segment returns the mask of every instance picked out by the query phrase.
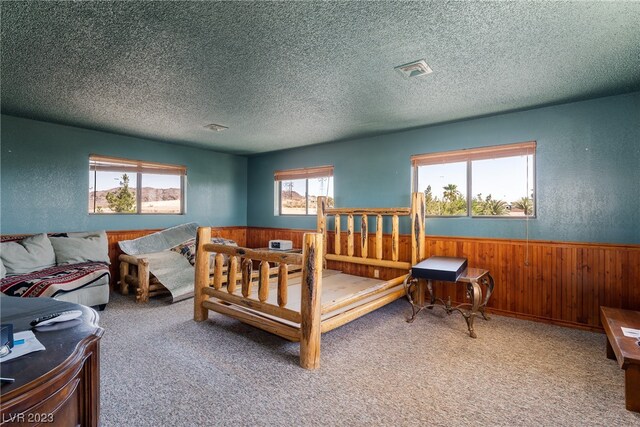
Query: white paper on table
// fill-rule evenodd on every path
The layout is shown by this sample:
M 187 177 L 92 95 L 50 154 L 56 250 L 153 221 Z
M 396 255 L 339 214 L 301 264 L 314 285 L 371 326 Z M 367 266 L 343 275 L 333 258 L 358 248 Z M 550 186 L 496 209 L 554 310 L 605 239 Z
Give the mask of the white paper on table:
M 623 327 L 621 327 L 624 336 L 629 337 L 636 338 L 640 338 L 640 331 L 639 329 L 635 329 Z
M 37 339 L 32 331 L 22 331 L 14 334 L 14 342 L 18 340 L 24 340 L 24 343 L 15 345 L 14 346 L 9 354 L 1 358 L 0 357 L 0 362 L 4 362 L 21 356 L 33 352 L 45 350 L 45 348 Z

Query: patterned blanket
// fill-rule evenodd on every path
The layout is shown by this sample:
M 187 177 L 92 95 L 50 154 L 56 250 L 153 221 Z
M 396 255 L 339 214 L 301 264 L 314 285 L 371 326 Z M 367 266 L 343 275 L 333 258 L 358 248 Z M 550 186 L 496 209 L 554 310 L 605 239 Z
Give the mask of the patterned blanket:
M 26 297 L 53 297 L 59 294 L 76 290 L 88 286 L 104 277 L 109 280 L 110 276 L 109 272 L 109 268 L 107 264 L 98 262 L 87 262 L 77 264 L 53 266 L 49 268 L 26 274 L 6 277 L 0 281 L 0 291 L 9 296 Z
M 197 239 L 193 238 L 174 247 L 169 250 L 179 253 L 184 256 L 189 262 L 193 266 L 195 266 L 196 250 L 196 240 Z M 230 246 L 237 246 L 236 242 L 232 240 L 219 237 L 211 237 L 210 243 Z M 214 260 L 216 253 L 211 252 L 211 258 L 210 265 L 213 266 Z M 228 257 L 229 256 L 225 255 L 224 260 L 225 266 L 228 261 Z

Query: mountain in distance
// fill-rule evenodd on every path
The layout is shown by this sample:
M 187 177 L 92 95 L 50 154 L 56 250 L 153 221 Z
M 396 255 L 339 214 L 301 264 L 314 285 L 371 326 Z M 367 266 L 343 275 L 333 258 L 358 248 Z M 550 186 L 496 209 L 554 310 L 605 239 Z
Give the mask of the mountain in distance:
M 144 202 L 163 201 L 180 200 L 181 192 L 179 188 L 162 188 L 142 187 L 141 201 Z M 107 190 L 95 191 L 97 206 L 107 206 L 106 194 L 110 192 L 115 194 L 120 188 L 118 187 Z M 92 202 L 94 194 L 92 190 L 89 195 Z M 130 189 L 134 193 L 135 195 L 135 189 Z
M 289 191 L 290 190 L 283 190 L 281 194 L 282 199 L 297 200 L 304 200 L 306 196 L 301 195 L 297 192 L 293 190 Z

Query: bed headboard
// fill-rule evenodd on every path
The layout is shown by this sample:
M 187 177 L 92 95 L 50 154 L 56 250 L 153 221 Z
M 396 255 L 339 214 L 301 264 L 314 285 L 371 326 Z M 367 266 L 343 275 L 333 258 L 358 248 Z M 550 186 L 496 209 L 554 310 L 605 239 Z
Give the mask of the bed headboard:
M 425 202 L 423 192 L 414 192 L 411 199 L 412 203 L 410 208 L 328 208 L 326 197 L 317 197 L 317 232 L 324 234 L 325 260 L 353 263 L 374 266 L 409 270 L 411 266 L 424 259 L 426 255 L 425 246 Z M 409 216 L 411 227 L 411 261 L 399 261 L 399 216 Z M 383 241 L 383 233 L 384 217 L 390 217 L 392 229 L 390 257 L 384 258 Z M 328 245 L 327 236 L 327 216 L 334 216 L 335 232 L 334 253 L 326 253 Z M 361 225 L 360 256 L 355 256 L 354 227 L 354 216 L 359 216 Z M 374 251 L 369 251 L 369 217 L 376 217 L 375 230 Z M 342 255 L 342 240 L 345 234 L 342 230 L 342 218 L 346 215 L 347 225 L 346 233 L 347 253 Z

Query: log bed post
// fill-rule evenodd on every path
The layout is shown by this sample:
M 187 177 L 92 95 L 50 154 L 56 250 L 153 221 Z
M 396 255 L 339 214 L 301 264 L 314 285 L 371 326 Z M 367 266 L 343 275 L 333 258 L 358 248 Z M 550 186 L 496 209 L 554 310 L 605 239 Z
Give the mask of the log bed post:
M 242 283 L 241 292 L 243 297 L 248 298 L 251 293 L 251 284 L 253 268 L 253 264 L 251 258 L 244 258 L 241 264 L 242 276 Z
M 367 258 L 368 254 L 368 218 L 367 214 L 362 214 L 361 217 L 361 258 Z
M 196 254 L 200 254 L 200 256 L 196 256 L 194 290 L 194 321 L 205 321 L 208 317 L 208 310 L 203 307 L 203 302 L 209 298 L 207 294 L 204 293 L 204 288 L 208 287 L 209 283 L 210 260 L 210 256 L 201 256 L 202 254 L 204 244 L 210 242 L 211 238 L 211 231 L 210 227 L 199 227 L 197 232 L 196 241 Z
M 424 193 L 420 192 L 414 192 L 412 195 L 411 213 L 410 217 L 411 221 L 412 251 L 412 265 L 414 265 L 425 258 L 425 204 Z
M 264 302 L 268 299 L 269 289 L 269 269 L 270 267 L 268 262 L 263 260 L 260 264 L 259 275 L 259 285 L 258 289 L 259 299 L 260 302 Z
M 412 266 L 425 258 L 425 204 L 424 193 L 420 192 L 414 192 L 412 196 L 411 213 L 410 217 L 412 242 L 411 241 Z M 424 279 L 419 279 L 416 287 L 414 291 L 414 301 L 420 306 L 425 306 L 426 282 Z
M 383 257 L 383 219 L 382 215 L 376 215 L 376 226 L 375 243 L 375 247 L 376 259 L 381 260 Z
M 398 215 L 393 215 L 392 220 L 392 261 L 399 261 L 399 219 Z
M 322 234 L 323 238 L 323 241 L 326 241 L 327 233 L 326 212 L 327 198 L 324 196 L 319 196 L 316 203 L 317 217 L 317 232 Z M 323 255 L 323 259 L 326 252 L 326 247 L 325 245 Z
M 341 228 L 340 215 L 336 213 L 335 218 L 335 237 L 334 252 L 337 256 L 341 254 Z
M 285 263 L 280 263 L 278 269 L 278 279 L 277 283 L 278 285 L 277 302 L 280 307 L 286 306 L 288 301 L 288 265 Z
M 303 273 L 301 285 L 301 300 L 300 349 L 300 366 L 308 370 L 318 369 L 320 365 L 321 310 L 321 296 L 324 241 L 322 233 L 305 233 L 303 244 Z
M 214 288 L 217 290 L 221 289 L 222 285 L 222 278 L 224 259 L 223 254 L 219 253 L 215 255 L 214 262 Z
M 352 257 L 354 254 L 354 219 L 353 214 L 349 213 L 347 219 L 347 256 Z
M 236 289 L 237 280 L 238 264 L 238 260 L 237 256 L 230 256 L 228 271 L 227 289 L 228 293 L 234 293 Z

